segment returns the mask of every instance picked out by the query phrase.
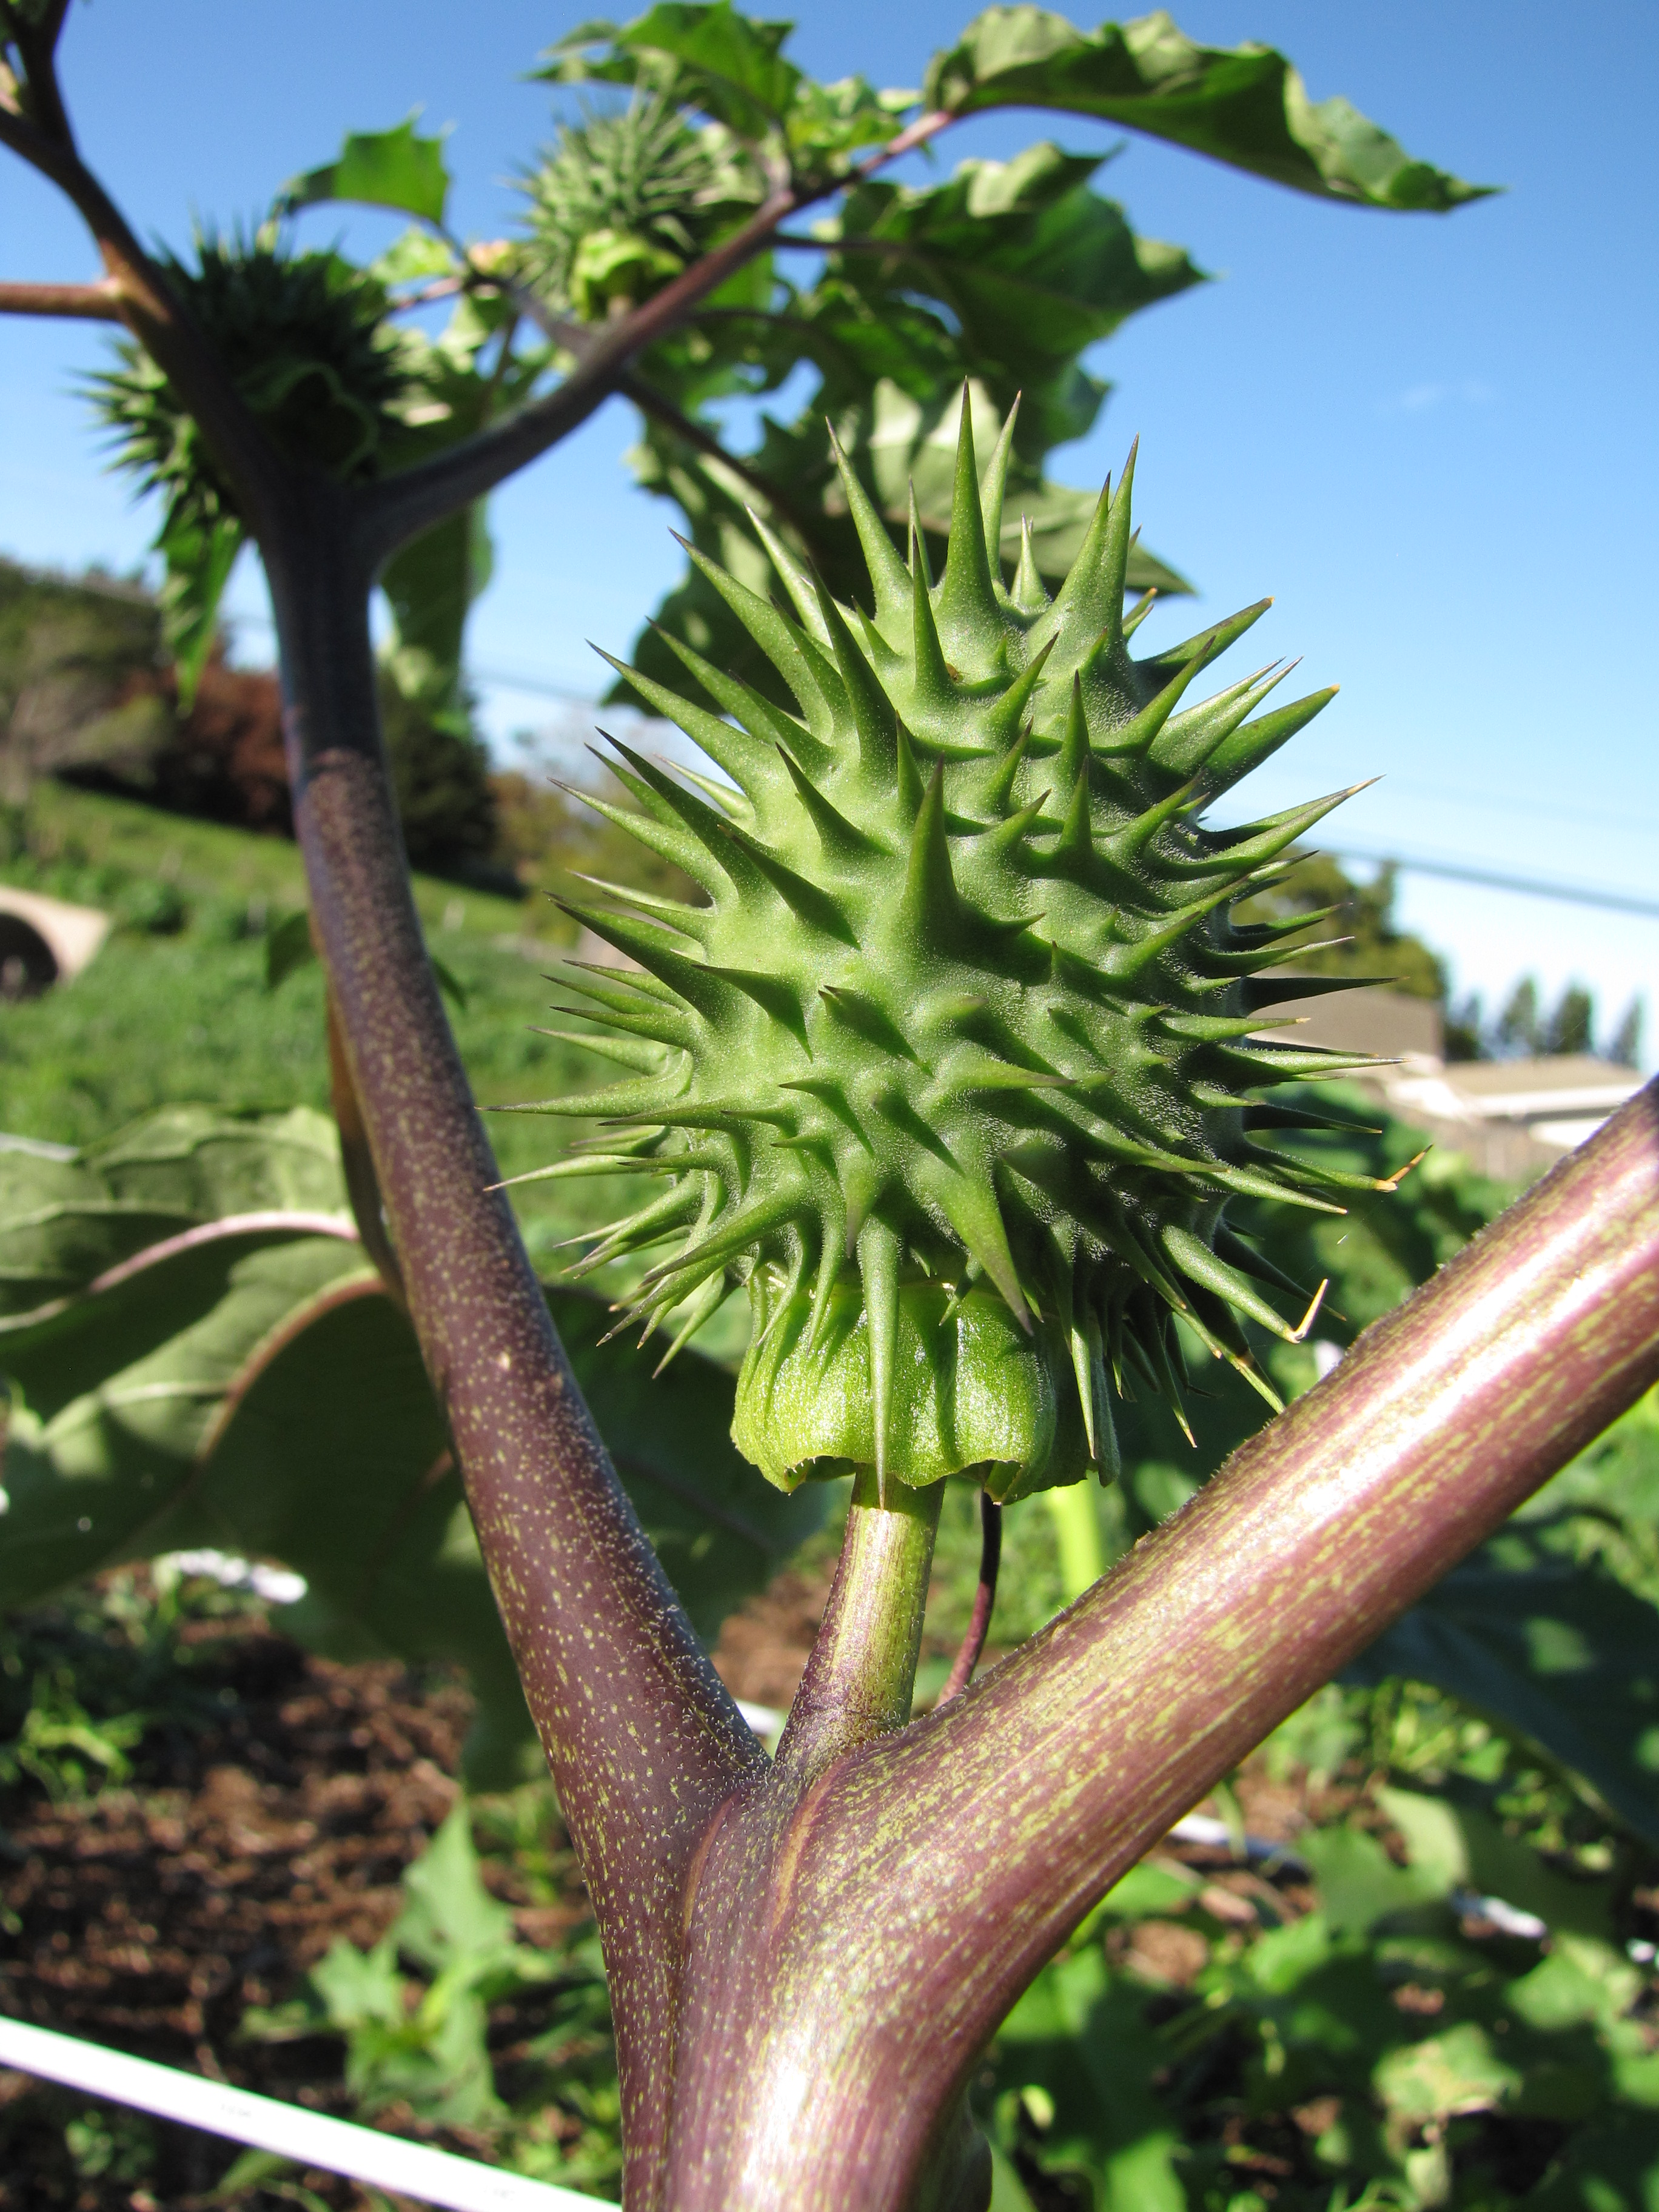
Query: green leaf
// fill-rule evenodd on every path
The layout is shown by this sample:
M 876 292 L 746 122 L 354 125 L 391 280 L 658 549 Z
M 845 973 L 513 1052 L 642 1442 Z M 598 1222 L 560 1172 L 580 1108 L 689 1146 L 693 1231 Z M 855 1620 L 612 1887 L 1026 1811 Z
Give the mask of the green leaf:
M 479 502 L 445 519 L 402 547 L 386 565 L 379 580 L 393 617 L 393 633 L 382 658 L 400 692 L 436 719 L 465 724 L 462 665 L 465 629 L 471 606 L 489 581 L 494 557 L 485 504 Z M 500 337 L 511 312 L 503 304 L 463 300 L 440 340 L 407 334 L 403 358 L 415 390 L 401 436 L 388 447 L 389 465 L 404 467 L 476 433 L 495 410 L 526 398 L 540 368 L 539 356 L 511 356 L 487 376 L 477 365 L 485 348 Z
M 407 1904 L 394 1931 L 398 1946 L 439 1972 L 459 1958 L 483 1964 L 495 1953 L 514 1946 L 514 1925 L 511 1912 L 490 1895 L 483 1884 L 472 1839 L 471 1812 L 464 1798 L 453 1808 L 424 1853 L 404 1878 Z
M 1378 1792 L 1378 1802 L 1405 1838 L 1412 1866 L 1431 1876 L 1441 1894 L 1461 1887 L 1480 1896 L 1495 1896 L 1543 1921 L 1553 1933 L 1577 1934 L 1610 1942 L 1613 1933 L 1607 1896 L 1604 1886 L 1573 1879 L 1548 1867 L 1528 1845 L 1474 1808 L 1413 1791 L 1386 1788 Z
M 308 1594 L 283 1616 L 301 1639 L 346 1655 L 385 1652 L 465 1665 L 480 1703 L 469 1759 L 475 1773 L 511 1779 L 532 1744 L 529 1723 L 436 1404 L 412 1332 L 349 1231 L 332 1125 L 307 1110 L 261 1119 L 173 1108 L 71 1163 L 0 1153 L 0 1255 L 8 1271 L 0 1363 L 15 1394 L 6 1437 L 0 1605 L 27 1604 L 100 1567 L 202 1545 L 282 1562 L 307 1578 Z M 560 1291 L 549 1297 L 569 1357 L 646 1528 L 701 1634 L 712 1638 L 727 1611 L 764 1584 L 823 1515 L 822 1496 L 793 1507 L 757 1480 L 730 1443 L 733 1378 L 693 1352 L 651 1382 L 628 1343 L 603 1343 L 611 1316 L 599 1299 Z M 338 1215 L 337 1233 L 318 1234 L 319 1218 Z
M 337 1937 L 324 1959 L 311 1970 L 310 1979 L 325 2006 L 328 2025 L 346 2032 L 371 2021 L 394 2027 L 401 2025 L 404 2015 L 403 1978 L 398 1969 L 394 1943 L 385 1938 L 369 1952 L 362 1952 L 343 1937 Z
M 0 1605 L 21 1605 L 107 1565 L 194 1542 L 218 1542 L 198 1515 L 168 1515 L 212 1455 L 220 1420 L 262 1341 L 313 1316 L 342 1283 L 374 1281 L 354 1241 L 265 1228 L 225 1231 L 148 1261 L 143 1254 L 128 1261 L 119 1279 L 36 1326 L 4 1340 L 3 1363 L 23 1401 L 12 1406 L 3 1466 L 8 1504 L 0 1559 Z
M 816 228 L 830 254 L 826 272 L 798 310 L 820 345 L 855 349 L 873 332 L 903 333 L 927 302 L 939 326 L 921 366 L 930 386 L 940 377 L 939 341 L 949 348 L 951 381 L 970 376 L 984 382 L 1000 414 L 1021 395 L 1018 451 L 1030 468 L 1052 447 L 1087 434 L 1107 387 L 1081 368 L 1079 357 L 1136 312 L 1205 280 L 1182 249 L 1136 237 L 1119 206 L 1090 189 L 1101 157 L 1071 155 L 1041 142 L 1009 161 L 965 161 L 948 183 L 922 189 L 871 181 L 852 191 L 834 219 Z M 902 366 L 868 364 L 908 383 Z
M 224 514 L 206 526 L 175 512 L 168 516 L 155 540 L 166 567 L 160 597 L 165 643 L 176 665 L 179 711 L 189 713 L 201 678 L 218 636 L 218 610 L 232 570 L 246 538 L 240 518 Z
M 624 27 L 596 21 L 578 27 L 549 50 L 548 65 L 536 74 L 553 82 L 638 82 L 640 63 L 654 64 L 650 79 L 678 103 L 698 106 L 745 141 L 752 142 L 781 127 L 793 101 L 801 74 L 780 54 L 792 24 L 762 21 L 738 14 L 726 0 L 699 5 L 696 0 L 665 0 Z M 589 57 L 586 50 L 603 41 L 613 49 L 605 58 Z
M 414 224 L 399 234 L 391 246 L 368 264 L 370 276 L 389 291 L 400 285 L 423 283 L 459 274 L 459 255 L 448 240 L 420 226 Z
M 1438 1865 L 1396 1867 L 1375 1836 L 1352 1826 L 1340 1826 L 1310 1832 L 1298 1840 L 1298 1847 L 1314 1870 L 1325 1922 L 1334 1933 L 1367 1935 L 1380 1920 L 1444 1899 L 1449 1884 Z
M 726 0 L 698 5 L 691 0 L 664 0 L 623 32 L 619 42 L 638 52 L 652 52 L 670 56 L 694 76 L 701 99 L 715 118 L 745 137 L 757 137 L 767 125 L 781 122 L 792 103 L 800 72 L 781 58 L 781 48 L 792 26 L 783 22 L 763 22 L 738 14 Z
M 1587 1780 L 1618 1816 L 1650 1843 L 1659 1844 L 1659 1612 L 1596 1564 L 1573 1559 L 1565 1522 L 1513 1522 L 1471 1559 L 1457 1568 L 1346 1671 L 1344 1679 L 1369 1687 L 1394 1676 L 1431 1683 L 1536 1744 L 1558 1764 Z
M 357 202 L 407 212 L 440 227 L 444 222 L 450 178 L 443 160 L 443 134 L 421 137 L 414 129 L 418 109 L 401 124 L 385 132 L 348 134 L 337 159 L 293 179 L 278 196 L 277 207 L 284 213 L 331 201 Z
M 1108 22 L 1089 33 L 1041 7 L 1026 5 L 989 8 L 972 22 L 956 47 L 934 56 L 922 94 L 926 105 L 963 116 L 1000 107 L 1034 106 L 1087 115 L 1129 127 L 1303 191 L 1380 208 L 1444 211 L 1489 192 L 1406 155 L 1397 143 L 1340 98 L 1310 103 L 1300 76 L 1283 54 L 1252 41 L 1232 50 L 1201 46 L 1186 37 L 1163 9 L 1121 26 Z
M 266 933 L 265 987 L 273 992 L 292 974 L 299 971 L 314 961 L 317 954 L 311 937 L 309 912 L 302 909 L 273 923 Z
M 66 1163 L 18 1152 L 0 1153 L 0 1366 L 8 1369 L 22 1350 L 12 1333 L 22 1325 L 49 1319 L 65 1301 L 153 1244 L 228 1215 L 275 1211 L 345 1212 L 333 1126 L 309 1108 L 276 1115 L 237 1115 L 204 1108 L 167 1108 Z
M 1181 2148 L 1178 2126 L 1159 2102 L 1151 2077 L 1166 2056 L 1149 2033 L 1144 2012 L 1146 1993 L 1111 1972 L 1092 1944 L 1048 1965 L 1017 2002 L 997 2035 L 994 2051 L 998 2149 L 1031 2148 L 1017 2133 L 1021 2109 L 1041 2113 L 1040 2169 L 1051 2174 L 1088 2174 L 1099 2184 L 1092 2202 L 1118 2212 L 1185 2212 L 1188 2200 L 1176 2165 Z M 1041 2099 L 1025 2099 L 1034 2087 Z
M 624 27 L 604 20 L 582 24 L 548 49 L 539 78 L 562 83 L 600 82 L 634 86 L 712 118 L 729 170 L 748 169 L 741 198 L 757 198 L 769 181 L 754 161 L 732 160 L 732 152 L 782 138 L 793 172 L 817 177 L 839 171 L 851 153 L 892 137 L 900 118 L 917 105 L 914 91 L 877 91 L 858 75 L 823 85 L 803 75 L 781 56 L 792 24 L 746 17 L 722 3 L 717 6 L 658 6 Z
M 1522 2077 L 1498 2057 L 1487 2031 L 1474 2021 L 1462 2021 L 1445 2033 L 1391 2051 L 1379 2062 L 1373 2076 L 1377 2091 L 1392 2116 L 1419 2126 L 1463 2114 L 1492 2111 L 1509 2100 L 1522 2086 Z
M 471 605 L 487 584 L 493 565 L 493 550 L 482 502 L 449 517 L 411 540 L 386 563 L 380 580 L 394 618 L 394 636 L 385 655 L 387 667 L 404 696 L 440 713 L 454 714 L 459 701 L 465 629 Z
M 454 974 L 438 957 L 428 951 L 428 961 L 441 992 L 462 1012 L 467 1012 L 469 995 L 466 988 Z
M 842 448 L 902 547 L 906 536 L 910 484 L 914 483 L 931 558 L 941 557 L 948 519 L 962 393 L 960 383 L 942 383 L 924 403 L 884 378 L 863 400 L 848 404 L 834 422 Z M 828 425 L 810 408 L 787 430 L 770 422 L 752 465 L 775 490 L 770 520 L 844 601 L 856 600 L 867 576 L 836 469 Z M 769 568 L 757 547 L 744 509 L 758 503 L 754 485 L 653 423 L 629 458 L 643 486 L 680 504 L 693 543 L 763 595 L 775 588 Z M 710 584 L 694 568 L 659 607 L 653 623 L 635 641 L 630 659 L 641 672 L 695 699 L 698 689 L 663 640 L 666 632 L 781 704 L 787 702 L 773 670 Z M 1012 469 L 1000 551 L 1010 574 L 1018 559 L 1022 514 L 1031 520 L 1034 555 L 1045 578 L 1055 585 L 1065 576 L 1086 532 L 1097 497 L 1049 483 L 1031 470 Z M 1184 594 L 1192 586 L 1154 556 L 1137 547 L 1129 558 L 1132 588 Z M 994 402 L 977 382 L 969 389 L 981 462 L 988 461 L 994 439 Z M 626 684 L 619 681 L 610 696 L 627 696 Z

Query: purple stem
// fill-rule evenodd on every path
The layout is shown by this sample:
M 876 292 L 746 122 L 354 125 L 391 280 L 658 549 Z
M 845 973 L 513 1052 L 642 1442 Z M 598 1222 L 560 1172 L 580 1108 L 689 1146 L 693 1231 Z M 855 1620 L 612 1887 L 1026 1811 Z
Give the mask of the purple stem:
M 926 2171 L 984 2045 L 1012 2000 L 1112 1882 L 1240 1759 L 1659 1377 L 1659 1085 L 1650 1085 L 1398 1310 L 1368 1330 L 1332 1376 L 1241 1449 L 1208 1486 L 1053 1624 L 942 1710 L 853 1753 L 819 1778 L 776 1841 L 763 1911 L 744 1838 L 728 1824 L 707 1854 L 682 1983 L 681 2076 L 664 2200 L 684 2212 L 753 2201 L 789 2212 L 830 2203 L 898 2212 Z
M 986 1492 L 981 1491 L 981 1552 L 979 1577 L 970 1620 L 945 1685 L 937 1699 L 935 1711 L 961 1693 L 969 1683 L 985 1646 L 995 1598 L 1001 1548 L 1002 1509 Z
M 674 2020 L 673 1986 L 687 1868 L 716 1807 L 767 1761 L 697 1643 L 613 1470 L 567 1364 L 500 1182 L 424 951 L 379 743 L 365 576 L 354 571 L 350 529 L 317 517 L 296 544 L 264 547 L 282 648 L 287 742 L 295 817 L 356 1096 L 362 1103 L 409 1310 L 453 1435 L 492 1586 L 602 1927 L 617 2017 L 630 2181 L 647 2196 L 666 2118 Z

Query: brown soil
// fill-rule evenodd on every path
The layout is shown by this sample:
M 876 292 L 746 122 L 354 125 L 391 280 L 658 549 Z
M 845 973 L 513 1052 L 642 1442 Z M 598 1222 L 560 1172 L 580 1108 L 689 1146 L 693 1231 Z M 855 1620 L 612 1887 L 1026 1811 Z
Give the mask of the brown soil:
M 812 1577 L 786 1570 L 764 1590 L 726 1620 L 713 1655 L 714 1666 L 733 1696 L 787 1712 L 803 1673 L 829 1595 L 834 1564 Z
M 342 1666 L 310 1656 L 250 1617 L 195 1623 L 181 1633 L 210 1646 L 204 1677 L 217 1687 L 223 1723 L 171 1739 L 161 1752 L 162 1786 L 116 1790 L 55 1806 L 37 1793 L 10 1792 L 0 1834 L 0 2012 L 345 2117 L 352 2111 L 340 2080 L 341 2045 L 332 2038 L 273 2044 L 239 2041 L 236 2031 L 245 2008 L 283 2002 L 337 1936 L 369 1948 L 401 1910 L 400 1878 L 452 1806 L 471 1699 L 453 1681 L 420 1682 L 396 1662 Z M 6 2212 L 143 2212 L 189 2205 L 213 2187 L 237 2152 L 192 2130 L 156 2124 L 154 2178 L 76 2177 L 64 2146 L 64 2128 L 91 2100 L 0 2072 L 0 2206 Z M 484 1861 L 484 1879 L 514 1910 L 521 1939 L 544 1942 L 584 1915 L 574 1875 L 563 1907 L 526 1905 L 495 1861 Z M 359 2207 L 368 2201 L 349 2185 L 313 2174 L 306 2181 L 331 2204 Z
M 238 2039 L 243 2012 L 286 2000 L 337 1936 L 368 1948 L 402 1909 L 401 1878 L 452 1806 L 471 1700 L 453 1680 L 420 1680 L 394 1662 L 339 1665 L 307 1655 L 250 1613 L 184 1626 L 220 1718 L 204 1729 L 174 1729 L 145 1762 L 145 1784 L 54 1805 L 38 1791 L 9 1792 L 0 1809 L 0 2013 L 349 2117 L 337 2039 L 262 2043 Z M 187 2130 L 155 2124 L 143 2180 L 76 2173 L 64 2132 L 91 2100 L 0 2070 L 0 2212 L 183 2212 L 201 2204 L 237 2154 L 234 2148 Z M 785 1574 L 726 1622 L 714 1662 L 735 1695 L 787 1711 L 811 1648 L 834 1570 Z M 530 1944 L 552 1942 L 586 1916 L 586 1901 L 572 1865 L 556 1905 L 531 1903 L 501 1859 L 484 1859 L 484 1875 Z M 1250 1829 L 1288 1840 L 1313 1808 L 1301 1790 L 1247 1768 L 1237 1794 Z M 1225 1851 L 1164 1844 L 1163 1850 L 1206 1871 L 1224 1917 L 1250 1920 L 1261 1878 L 1231 1864 Z M 1189 1929 L 1151 1923 L 1135 1932 L 1142 1972 L 1178 1988 L 1194 1969 Z M 361 2211 L 370 2201 L 349 2184 L 313 2172 L 304 2182 L 327 2205 Z M 481 2153 L 488 2147 L 428 2130 L 394 2106 L 378 2123 Z M 504 2045 L 536 2032 L 529 2018 L 503 2024 Z

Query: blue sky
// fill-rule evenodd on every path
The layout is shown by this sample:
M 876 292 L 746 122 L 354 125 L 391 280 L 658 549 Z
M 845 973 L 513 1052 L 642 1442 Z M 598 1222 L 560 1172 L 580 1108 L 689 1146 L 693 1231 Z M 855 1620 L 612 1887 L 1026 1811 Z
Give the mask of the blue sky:
M 1147 540 L 1200 583 L 1201 605 L 1153 617 L 1149 641 L 1272 591 L 1278 603 L 1249 647 L 1304 656 L 1305 684 L 1342 682 L 1336 704 L 1255 781 L 1257 811 L 1380 775 L 1328 827 L 1333 845 L 1404 851 L 1659 898 L 1659 747 L 1643 641 L 1653 624 L 1659 480 L 1650 92 L 1659 70 L 1659 13 L 1644 0 L 1582 0 L 1570 11 L 1522 0 L 1391 0 L 1388 8 L 1334 8 L 1310 0 L 1186 0 L 1176 17 L 1194 38 L 1279 44 L 1298 63 L 1316 98 L 1342 91 L 1419 155 L 1508 191 L 1449 218 L 1383 216 L 1314 202 L 1137 140 L 1100 180 L 1144 233 L 1182 242 L 1219 281 L 1137 319 L 1093 364 L 1118 387 L 1089 440 L 1055 456 L 1056 476 L 1091 485 L 1141 434 L 1139 506 Z M 428 127 L 452 124 L 459 227 L 489 235 L 511 216 L 510 173 L 549 130 L 546 91 L 516 76 L 587 9 L 501 0 L 459 14 L 422 0 L 100 0 L 76 9 L 65 49 L 65 80 L 87 151 L 143 228 L 182 241 L 194 214 L 221 220 L 258 212 L 285 177 L 328 155 L 346 129 L 382 127 L 421 106 Z M 592 692 L 588 636 L 621 648 L 678 569 L 664 509 L 629 491 L 621 461 L 632 418 L 614 405 L 496 499 L 497 580 L 474 618 L 474 661 Z M 104 472 L 72 381 L 105 348 L 93 328 L 0 323 L 0 550 L 66 566 L 140 560 L 154 521 Z M 1595 988 L 1605 1022 L 1646 990 L 1653 1065 L 1659 922 L 1407 875 L 1401 911 L 1490 1001 L 1529 969 L 1553 992 L 1574 977 Z M 908 85 L 971 11 L 939 0 L 807 0 L 793 52 L 812 71 Z M 76 222 L 42 184 L 0 162 L 0 276 L 71 278 L 93 273 Z M 1051 137 L 1078 150 L 1110 147 L 1117 134 L 1067 118 L 1018 116 L 981 121 L 944 141 L 944 163 Z M 484 704 L 495 733 L 547 717 L 547 702 L 491 685 Z M 263 587 L 250 565 L 234 586 L 234 606 L 257 617 Z

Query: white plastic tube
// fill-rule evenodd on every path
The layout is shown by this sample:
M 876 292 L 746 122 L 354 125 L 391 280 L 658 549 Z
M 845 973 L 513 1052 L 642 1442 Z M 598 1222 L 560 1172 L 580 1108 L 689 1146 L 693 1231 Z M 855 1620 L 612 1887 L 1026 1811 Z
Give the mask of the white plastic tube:
M 475 2161 L 33 2026 L 0 2018 L 0 2064 L 62 2084 L 363 2183 L 415 2197 L 447 2212 L 596 2212 L 594 2197 L 481 2165 Z

